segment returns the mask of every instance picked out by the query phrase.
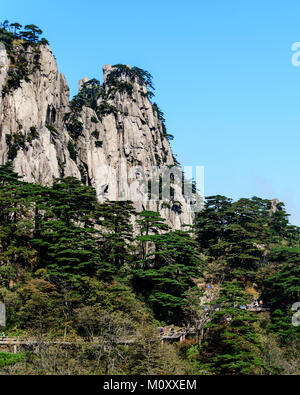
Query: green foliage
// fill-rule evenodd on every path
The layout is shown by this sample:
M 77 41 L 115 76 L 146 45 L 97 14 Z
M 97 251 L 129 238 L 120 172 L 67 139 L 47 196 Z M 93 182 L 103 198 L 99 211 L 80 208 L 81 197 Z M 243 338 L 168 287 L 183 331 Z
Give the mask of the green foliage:
M 96 197 L 95 192 L 92 188 L 83 186 L 79 181 L 70 177 L 56 180 L 51 190 L 46 193 L 41 201 L 37 216 L 39 217 L 40 210 L 46 210 L 44 220 L 39 222 L 39 226 L 36 231 L 36 236 L 33 241 L 35 247 L 38 253 L 38 268 L 45 268 L 50 276 L 56 276 L 64 278 L 73 278 L 75 282 L 83 273 L 91 273 L 95 271 L 98 260 L 98 252 L 96 247 L 95 230 L 93 226 L 93 211 L 96 205 Z M 81 222 L 83 226 L 77 224 Z
M 59 134 L 58 133 L 58 130 L 52 125 L 46 125 L 47 129 L 53 133 L 55 135 Z
M 71 112 L 66 114 L 65 119 L 66 127 L 71 136 L 74 140 L 76 140 L 82 135 L 83 129 L 83 123 L 77 119 L 77 115 Z
M 97 114 L 101 117 L 102 117 L 109 114 L 113 114 L 116 116 L 118 112 L 117 108 L 115 106 L 111 105 L 105 101 L 101 102 L 97 109 Z
M 40 44 L 43 45 L 49 45 L 49 41 L 45 38 L 43 38 L 40 40 Z
M 57 179 L 51 188 L 23 182 L 13 170 L 11 162 L 15 159 L 20 149 L 26 149 L 39 135 L 36 125 L 25 131 L 20 131 L 5 136 L 8 148 L 8 163 L 0 167 L 0 299 L 6 303 L 8 317 L 6 330 L 10 333 L 24 333 L 28 336 L 86 340 L 81 345 L 62 352 L 54 347 L 43 347 L 30 361 L 22 362 L 23 356 L 0 352 L 0 367 L 9 366 L 17 372 L 28 369 L 32 373 L 83 372 L 87 374 L 152 374 L 203 373 L 239 375 L 297 371 L 299 364 L 299 328 L 292 325 L 292 305 L 300 299 L 300 229 L 289 224 L 284 204 L 259 198 L 232 200 L 220 195 L 207 197 L 204 210 L 196 215 L 193 233 L 171 230 L 159 213 L 151 211 L 135 212 L 131 202 L 106 202 L 100 205 L 91 185 L 87 167 L 83 162 L 78 164 L 83 184 L 72 177 Z M 139 68 L 117 64 L 103 84 L 95 79 L 88 80 L 73 99 L 64 121 L 71 138 L 67 146 L 72 160 L 77 161 L 76 141 L 83 133 L 82 110 L 84 106 L 93 109 L 92 123 L 102 122 L 103 117 L 122 115 L 111 99 L 118 93 L 133 96 L 136 84 L 143 86 L 138 93 L 143 97 L 152 98 L 154 89 L 151 74 Z M 5 95 L 21 86 L 40 66 L 40 46 L 49 44 L 47 40 L 39 38 L 42 32 L 36 25 L 26 25 L 23 32 L 21 24 L 5 21 L 0 28 L 0 41 L 4 43 L 10 62 L 7 81 L 1 94 Z M 197 336 L 178 347 L 183 360 L 178 356 L 176 348 L 169 344 L 161 347 L 156 326 L 162 323 L 174 323 L 182 326 L 192 322 Z M 163 112 L 153 103 L 153 112 L 161 123 L 161 140 L 174 138 L 168 133 Z M 267 309 L 261 313 L 240 308 L 252 302 L 254 298 L 262 298 Z M 182 209 L 181 204 L 171 199 L 160 206 L 179 214 Z M 162 152 L 154 151 L 157 164 L 167 161 L 168 150 L 163 147 Z M 129 347 L 118 344 L 118 339 L 134 336 L 135 342 Z M 102 147 L 104 141 L 99 141 L 99 131 L 93 130 L 95 147 Z M 46 126 L 56 138 L 59 133 L 53 125 Z M 280 364 L 271 360 L 277 351 L 280 355 Z M 98 342 L 96 347 L 89 340 L 95 336 Z M 269 353 L 262 344 L 273 348 Z M 197 190 L 191 179 L 192 192 Z M 120 121 L 117 129 L 124 127 Z
M 177 320 L 183 315 L 182 308 L 184 302 L 185 294 L 191 287 L 195 286 L 193 279 L 200 275 L 201 261 L 197 251 L 196 243 L 187 232 L 178 231 L 161 234 L 160 231 L 167 231 L 168 227 L 158 213 L 146 211 L 139 214 L 140 236 L 137 238 L 141 244 L 142 256 L 136 267 L 133 283 L 136 290 L 144 295 L 154 310 L 157 316 L 166 321 L 173 320 Z
M 96 111 L 98 106 L 97 102 L 100 96 L 104 94 L 103 88 L 101 87 L 100 82 L 96 79 L 91 79 L 83 84 L 79 92 L 73 99 L 71 102 L 71 107 L 73 112 L 77 113 L 81 111 L 83 106 L 90 107 Z M 91 122 L 98 122 L 97 118 L 91 117 L 95 120 Z
M 233 204 L 232 200 L 219 195 L 206 198 L 205 209 L 198 213 L 196 218 L 197 238 L 201 247 L 205 249 L 207 253 L 217 259 L 225 257 L 228 268 L 229 278 L 235 273 L 238 278 L 247 270 L 256 269 L 263 256 L 263 252 L 266 246 L 270 232 L 268 225 L 270 218 L 268 210 L 268 201 L 256 198 L 248 199 L 241 199 Z
M 39 39 L 39 37 L 42 33 L 42 30 L 37 27 L 36 25 L 30 24 L 31 25 L 26 25 L 24 29 L 26 30 L 22 32 L 21 33 L 21 38 L 23 38 L 33 43 L 37 43 Z
M 155 89 L 153 85 L 153 78 L 151 74 L 147 71 L 142 69 L 135 66 L 132 69 L 135 74 L 135 76 L 139 79 L 139 83 L 142 84 L 144 83 L 146 86 L 153 90 Z
M 148 88 L 145 94 L 142 91 L 142 95 L 147 96 L 149 99 L 154 96 L 153 92 L 148 89 L 154 90 L 151 74 L 147 71 L 137 67 L 133 67 L 131 68 L 125 65 L 117 64 L 113 66 L 114 70 L 109 73 L 106 80 L 106 84 L 109 88 L 108 94 L 109 96 L 113 95 L 117 92 L 126 92 L 132 98 L 133 88 L 134 81 L 141 85 L 144 85 Z
M 98 140 L 99 138 L 99 131 L 95 130 L 90 134 Z
M 6 142 L 9 148 L 8 153 L 8 160 L 13 161 L 16 157 L 19 149 L 24 149 L 25 147 L 26 138 L 25 136 L 21 134 L 9 135 L 7 133 L 6 138 Z
M 32 141 L 40 136 L 39 135 L 39 134 L 36 128 L 37 127 L 32 127 L 31 126 L 30 131 L 27 135 L 27 136 L 20 133 L 10 134 L 6 134 L 6 143 L 8 146 L 8 159 L 9 161 L 13 161 L 16 157 L 19 150 L 25 148 L 27 142 L 31 145 Z
M 219 351 L 216 355 L 206 355 L 207 361 L 205 367 L 214 373 L 219 374 L 243 375 L 254 373 L 256 368 L 264 368 L 264 364 L 261 358 L 262 344 L 255 330 L 254 323 L 258 320 L 255 314 L 244 309 L 240 309 L 240 305 L 245 305 L 248 300 L 244 293 L 241 285 L 237 282 L 225 282 L 220 291 L 219 298 L 215 301 L 221 308 L 213 314 L 211 322 L 206 326 L 213 330 L 209 337 L 210 349 L 213 342 Z
M 81 182 L 85 185 L 86 185 L 88 180 L 88 176 L 87 171 L 85 167 L 81 162 L 78 167 L 81 175 Z
M 11 91 L 20 87 L 23 80 L 29 83 L 30 79 L 30 75 L 35 71 L 40 69 L 40 51 L 39 46 L 44 45 L 48 43 L 46 39 L 39 40 L 39 36 L 42 32 L 36 25 L 26 25 L 23 31 L 19 32 L 22 26 L 21 24 L 15 23 L 9 24 L 9 21 L 5 21 L 1 24 L 0 31 L 0 42 L 3 42 L 5 46 L 11 62 L 8 73 L 8 78 L 3 88 L 2 93 L 3 96 L 10 93 Z M 32 51 L 27 51 L 29 46 Z
M 129 78 L 132 82 L 136 79 L 140 85 L 144 84 L 154 90 L 151 74 L 147 71 L 137 67 L 133 67 L 131 68 L 125 65 L 121 64 L 117 64 L 112 67 L 116 70 L 114 70 L 108 75 L 107 82 L 109 84 L 113 84 L 115 81 L 117 79 L 124 75 L 124 76 L 129 77 Z
M 167 132 L 166 137 L 168 140 L 169 141 L 170 141 L 174 140 L 174 136 L 172 134 L 168 134 Z
M 42 279 L 33 279 L 28 281 L 25 285 L 19 288 L 17 292 L 21 302 L 21 307 L 18 313 L 21 325 L 34 333 L 41 335 L 46 333 L 57 326 L 62 318 L 62 307 L 60 303 L 60 296 L 54 284 Z M 31 325 L 27 325 L 29 321 Z
M 66 120 L 71 119 L 71 122 L 68 121 L 67 128 L 71 133 L 81 135 L 82 129 L 78 123 L 77 119 L 84 105 L 85 106 L 91 108 L 97 113 L 97 117 L 93 116 L 90 120 L 94 123 L 98 123 L 100 121 L 96 117 L 100 118 L 104 116 L 112 113 L 116 115 L 118 111 L 116 107 L 108 103 L 106 100 L 107 95 L 106 94 L 103 86 L 101 86 L 99 81 L 95 79 L 91 79 L 83 84 L 78 94 L 72 99 L 71 104 L 71 113 L 67 114 Z M 98 106 L 98 102 L 101 97 L 101 103 Z M 73 129 L 78 129 L 77 131 Z
M 71 140 L 69 140 L 67 147 L 70 154 L 70 158 L 74 161 L 76 162 L 77 158 L 77 154 L 75 146 Z
M 174 140 L 174 136 L 171 134 L 167 132 L 166 121 L 164 117 L 164 114 L 158 106 L 157 103 L 153 103 L 152 106 L 153 113 L 156 115 L 161 124 L 162 130 L 162 135 L 169 141 L 170 141 Z M 175 164 L 177 164 L 179 163 L 175 160 L 174 159 Z
M 202 355 L 198 357 L 198 366 L 220 374 L 248 374 L 262 372 L 267 373 L 274 368 L 271 363 L 269 367 L 264 364 L 271 361 L 263 357 L 264 352 L 260 345 L 262 338 L 261 333 L 274 334 L 278 347 L 285 347 L 292 342 L 299 342 L 299 328 L 292 325 L 292 304 L 299 300 L 299 229 L 288 224 L 286 212 L 282 203 L 277 204 L 277 210 L 273 211 L 273 202 L 255 197 L 251 199 L 241 199 L 236 202 L 219 195 L 206 198 L 205 209 L 197 214 L 195 224 L 197 239 L 201 249 L 206 256 L 207 266 L 205 273 L 210 282 L 225 282 L 214 302 L 221 308 L 213 314 L 208 325 L 204 343 L 201 349 Z M 255 320 L 255 313 L 237 308 L 239 304 L 245 305 L 253 301 L 254 295 L 259 296 L 269 310 L 263 328 L 258 328 L 258 324 Z M 215 356 L 215 349 L 219 350 Z
M 161 122 L 163 134 L 165 136 L 167 136 L 167 130 L 165 122 L 166 122 L 165 117 L 164 119 L 164 114 L 158 106 L 157 103 L 153 103 L 152 108 L 153 109 L 153 113 L 157 116 L 159 121 Z
M 31 126 L 33 127 L 30 127 L 30 132 L 27 137 L 27 141 L 31 144 L 34 139 L 39 138 L 39 132 L 38 132 L 36 127 L 35 126 Z
M 300 251 L 298 246 L 293 247 L 276 247 L 271 250 L 270 259 L 280 265 L 275 274 L 269 277 L 266 282 L 266 288 L 264 293 L 268 304 L 272 310 L 272 321 L 269 327 L 270 331 L 279 336 L 282 343 L 286 343 L 296 338 L 300 339 L 300 327 L 291 326 L 292 315 L 293 315 L 291 308 L 294 303 L 299 301 L 300 289 Z
M 0 40 L 5 46 L 8 51 L 11 51 L 14 39 L 15 39 L 15 35 L 12 33 L 8 31 L 2 27 L 0 27 Z
M 29 195 L 38 191 L 38 187 L 25 184 L 21 182 L 18 175 L 12 171 L 12 165 L 9 163 L 0 167 L 0 208 L 1 212 L 0 219 L 0 237 L 1 241 L 0 248 L 0 266 L 2 270 L 2 279 L 6 284 L 11 280 L 22 275 L 22 269 L 33 267 L 36 257 L 35 251 L 31 247 L 30 240 L 32 236 L 33 223 L 29 215 L 32 202 Z
M 33 359 L 17 366 L 19 373 L 30 368 L 35 372 L 45 372 L 38 361 L 55 360 L 55 367 L 49 367 L 50 372 L 65 371 L 66 362 L 77 361 L 68 372 L 137 374 L 142 373 L 182 372 L 242 375 L 281 372 L 295 372 L 299 342 L 299 328 L 291 325 L 292 306 L 299 296 L 299 232 L 284 221 L 286 214 L 280 215 L 280 222 L 271 210 L 271 202 L 257 198 L 243 199 L 235 202 L 222 196 L 207 197 L 204 211 L 197 214 L 195 228 L 196 237 L 188 232 L 172 231 L 158 212 L 146 211 L 137 214 L 130 202 L 107 202 L 99 204 L 94 189 L 71 177 L 56 180 L 51 188 L 23 182 L 13 170 L 11 162 L 0 167 L 0 299 L 6 303 L 8 318 L 6 332 L 13 333 L 20 331 L 28 336 L 43 338 L 85 339 L 85 343 L 62 353 L 48 345 L 41 349 Z M 161 347 L 157 333 L 157 319 L 162 323 L 174 323 L 183 326 L 190 322 L 195 328 L 197 337 L 182 343 L 179 349 L 181 358 L 172 344 Z M 259 314 L 239 307 L 253 301 L 253 294 L 262 298 L 269 310 Z M 273 361 L 268 340 L 270 336 L 275 343 L 273 347 L 281 356 L 281 362 Z M 133 336 L 135 341 L 130 347 L 119 345 L 117 339 Z M 204 291 L 201 283 L 212 284 L 211 294 Z M 81 163 L 82 174 L 88 182 L 87 170 Z M 203 308 L 203 296 L 209 308 L 207 314 Z M 96 348 L 89 340 L 96 336 L 98 344 Z M 30 129 L 33 138 L 37 135 L 36 127 Z M 176 360 L 175 366 L 168 368 L 168 362 Z M 138 227 L 134 233 L 133 219 Z M 169 208 L 178 202 L 170 201 Z M 157 358 L 164 362 L 157 363 Z
M 125 276 L 133 259 L 132 253 L 134 248 L 132 244 L 133 240 L 133 228 L 130 220 L 135 212 L 131 202 L 122 201 L 112 202 L 114 201 L 109 201 L 104 204 L 100 205 L 97 213 L 98 219 L 97 223 L 101 226 L 105 227 L 108 231 L 103 233 L 100 240 L 102 253 L 101 264 L 98 271 L 102 277 L 111 280 L 118 272 L 118 276 Z
M 91 122 L 96 123 L 98 123 L 99 122 L 97 118 L 93 116 L 92 118 L 91 116 Z
M 109 96 L 113 95 L 117 92 L 123 93 L 126 92 L 131 98 L 133 91 L 133 83 L 131 83 L 129 82 L 116 80 L 116 81 L 113 82 L 113 86 L 111 81 L 110 83 Z
M 25 355 L 26 354 L 14 354 L 7 352 L 0 352 L 0 368 L 1 368 L 19 363 L 20 362 L 24 359 Z

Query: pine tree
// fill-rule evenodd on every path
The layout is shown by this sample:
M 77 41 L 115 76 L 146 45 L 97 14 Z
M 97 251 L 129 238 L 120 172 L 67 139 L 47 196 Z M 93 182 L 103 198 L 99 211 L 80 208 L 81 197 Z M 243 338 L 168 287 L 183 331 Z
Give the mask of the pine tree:
M 133 280 L 134 288 L 146 297 L 147 301 L 151 305 L 157 316 L 165 321 L 176 320 L 178 323 L 183 317 L 183 308 L 186 292 L 195 286 L 194 279 L 199 277 L 201 270 L 201 260 L 197 251 L 197 244 L 188 232 L 177 231 L 161 234 L 155 233 L 151 235 L 138 237 L 144 242 L 146 241 L 153 244 L 154 248 L 150 247 L 148 252 L 142 260 L 138 261 Z M 161 221 L 156 226 L 161 227 Z
M 225 282 L 220 291 L 219 297 L 215 302 L 220 308 L 213 314 L 211 322 L 207 326 L 209 332 L 207 336 L 207 342 L 202 352 L 206 369 L 215 374 L 227 374 L 236 375 L 253 374 L 259 369 L 264 369 L 264 365 L 261 357 L 262 345 L 254 326 L 257 319 L 256 314 L 240 307 L 249 302 L 239 282 Z
M 231 213 L 232 199 L 229 199 L 223 196 L 218 195 L 214 196 L 206 197 L 205 205 L 203 210 L 197 213 L 195 221 L 195 225 L 197 238 L 201 248 L 204 249 L 213 248 L 213 246 L 218 244 L 223 238 L 226 227 L 230 220 Z
M 33 241 L 39 253 L 39 266 L 42 268 L 46 267 L 51 275 L 58 275 L 63 277 L 70 276 L 74 278 L 78 278 L 85 273 L 91 273 L 96 270 L 99 257 L 95 226 L 95 211 L 98 204 L 95 191 L 92 187 L 83 186 L 79 180 L 71 177 L 56 180 L 52 188 L 48 189 L 39 201 L 40 206 L 35 214 L 39 227 L 35 230 L 36 237 Z M 44 212 L 41 218 L 40 212 Z
M 22 28 L 22 25 L 18 23 L 13 23 L 9 25 L 14 29 L 14 34 L 17 35 L 18 35 L 18 31 Z
M 114 275 L 123 276 L 128 274 L 131 271 L 130 264 L 133 258 L 133 248 L 132 244 L 133 240 L 133 234 L 132 217 L 135 212 L 131 202 L 121 201 L 110 201 L 98 206 L 99 207 L 96 213 L 98 226 L 102 229 L 101 236 L 98 241 L 99 247 L 101 251 L 101 264 L 98 272 L 105 278 L 112 279 Z
M 267 279 L 264 296 L 271 309 L 271 322 L 269 329 L 279 337 L 281 342 L 285 344 L 294 339 L 300 339 L 300 327 L 296 327 L 292 325 L 292 317 L 293 313 L 291 309 L 292 305 L 300 300 L 300 250 L 298 245 L 294 247 L 281 247 L 273 248 L 270 259 L 280 264 L 279 269 L 276 273 Z
M 34 222 L 32 216 L 32 212 L 34 205 L 34 198 L 37 188 L 33 185 L 22 182 L 17 174 L 13 172 L 11 163 L 7 163 L 6 165 L 0 166 L 0 263 L 2 274 L 7 273 L 11 276 L 15 277 L 22 267 L 34 267 L 36 259 L 36 252 L 31 245 L 31 241 L 34 228 Z
M 142 259 L 146 259 L 145 258 L 148 253 L 150 243 L 155 246 L 155 239 L 156 239 L 155 235 L 159 235 L 162 232 L 170 230 L 170 227 L 165 223 L 165 219 L 161 217 L 158 212 L 150 211 L 144 211 L 137 214 L 137 221 L 136 221 L 140 228 L 139 230 L 140 234 L 136 239 L 141 242 Z
M 256 197 L 249 199 L 240 199 L 236 203 L 222 196 L 208 197 L 205 205 L 205 209 L 197 214 L 195 227 L 198 241 L 205 254 L 216 260 L 223 262 L 227 279 L 231 279 L 233 276 L 240 278 L 250 270 L 255 270 L 263 259 L 263 253 L 269 242 L 270 233 L 268 224 L 269 218 L 268 209 L 269 201 L 260 199 Z
M 27 40 L 32 41 L 30 42 L 36 43 L 40 37 L 38 36 L 42 34 L 42 30 L 37 27 L 36 25 L 30 24 L 31 25 L 27 25 L 24 27 L 25 31 L 23 32 L 21 32 L 21 36 Z

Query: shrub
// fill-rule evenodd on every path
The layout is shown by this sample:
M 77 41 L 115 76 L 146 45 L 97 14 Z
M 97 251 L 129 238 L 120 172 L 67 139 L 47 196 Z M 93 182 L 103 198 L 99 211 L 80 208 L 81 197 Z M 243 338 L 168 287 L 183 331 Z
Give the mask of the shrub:
M 9 148 L 8 153 L 8 160 L 13 161 L 16 157 L 19 149 L 23 149 L 25 148 L 26 138 L 24 135 L 18 133 L 13 135 L 6 134 L 6 144 L 7 144 Z
M 32 141 L 37 138 L 39 137 L 39 133 L 36 128 L 37 127 L 33 126 L 31 127 L 30 128 L 30 132 L 27 137 L 26 140 L 31 146 Z
M 91 118 L 91 122 L 96 123 L 98 123 L 99 122 L 97 118 L 94 116 L 92 117 Z
M 95 130 L 90 134 L 97 139 L 99 138 L 99 131 Z
M 51 125 L 46 125 L 47 129 L 54 133 L 54 134 L 58 134 L 58 130 L 54 127 Z
M 112 113 L 112 114 L 117 115 L 118 111 L 118 109 L 114 106 L 109 104 L 105 101 L 104 101 L 98 106 L 97 111 L 97 115 L 101 117 Z
M 69 140 L 68 145 L 67 147 L 70 154 L 70 158 L 74 161 L 76 161 L 77 157 L 77 153 L 74 145 L 71 140 Z
M 81 134 L 82 136 L 83 128 L 83 123 L 79 121 L 76 117 L 74 113 L 67 113 L 65 117 L 66 127 L 72 138 L 76 140 Z
M 16 23 L 9 26 L 8 22 L 0 28 L 0 41 L 4 43 L 6 49 L 11 62 L 7 80 L 2 92 L 2 96 L 8 94 L 13 90 L 19 88 L 22 80 L 29 82 L 30 80 L 29 76 L 36 70 L 40 69 L 40 53 L 39 44 L 44 45 L 46 39 L 38 40 L 39 35 L 42 31 L 34 25 L 29 25 L 25 26 L 25 30 L 19 33 L 17 32 L 22 26 Z M 28 47 L 32 47 L 32 51 L 28 51 Z M 8 30 L 13 30 L 14 27 L 14 32 Z
M 14 354 L 7 352 L 0 352 L 0 368 L 2 368 L 6 366 L 13 365 L 23 360 L 25 356 L 25 354 Z

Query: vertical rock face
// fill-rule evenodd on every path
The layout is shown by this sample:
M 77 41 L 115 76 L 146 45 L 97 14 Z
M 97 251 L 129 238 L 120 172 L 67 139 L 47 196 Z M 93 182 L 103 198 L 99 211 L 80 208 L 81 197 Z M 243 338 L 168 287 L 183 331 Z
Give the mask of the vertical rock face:
M 68 162 L 66 175 L 81 177 L 76 164 L 71 161 L 67 148 L 68 136 L 65 130 L 63 121 L 64 113 L 68 110 L 69 100 L 69 89 L 64 76 L 58 73 L 56 62 L 49 46 L 43 46 L 40 55 L 40 70 L 35 71 L 30 77 L 30 81 L 21 80 L 21 86 L 3 97 L 0 110 L 0 164 L 13 160 L 15 170 L 24 177 L 25 181 L 51 185 L 53 179 L 60 176 L 59 162 Z M 9 69 L 9 61 L 7 55 L 0 58 L 5 67 L 1 69 L 2 83 L 0 87 L 2 92 L 5 81 L 5 70 Z M 48 130 L 47 125 L 54 125 L 58 131 L 57 136 L 53 130 Z M 33 127 L 36 131 L 37 137 L 30 141 Z M 11 136 L 10 141 L 7 136 Z
M 16 172 L 23 176 L 25 181 L 51 185 L 56 177 L 73 176 L 94 187 L 101 202 L 107 199 L 115 200 L 121 196 L 124 200 L 131 199 L 138 210 L 148 209 L 158 211 L 174 229 L 180 229 L 183 224 L 192 224 L 192 214 L 190 206 L 177 187 L 176 202 L 150 201 L 144 184 L 139 181 L 143 178 L 147 184 L 154 166 L 171 166 L 175 164 L 169 143 L 158 115 L 148 97 L 146 84 L 139 78 L 130 78 L 127 73 L 119 73 L 116 86 L 112 86 L 111 77 L 116 68 L 109 65 L 104 66 L 103 71 L 104 81 L 94 106 L 82 105 L 74 114 L 74 107 L 69 100 L 69 89 L 64 74 L 59 74 L 54 57 L 48 45 L 42 45 L 40 53 L 40 67 L 30 75 L 30 80 L 20 82 L 20 87 L 0 96 L 0 165 L 12 160 Z M 10 60 L 5 48 L 0 47 L 0 91 L 2 92 L 7 81 L 10 68 Z M 79 90 L 89 83 L 86 77 L 79 81 Z

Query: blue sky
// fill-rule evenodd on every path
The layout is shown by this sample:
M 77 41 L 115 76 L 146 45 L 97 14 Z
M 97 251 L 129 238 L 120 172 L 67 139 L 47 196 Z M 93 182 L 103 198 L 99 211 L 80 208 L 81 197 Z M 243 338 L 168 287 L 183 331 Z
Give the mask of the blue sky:
M 300 159 L 300 68 L 292 65 L 292 44 L 300 40 L 300 1 L 254 0 L 249 1 L 219 0 L 153 0 L 149 1 L 127 0 L 115 0 L 111 2 L 99 0 L 54 0 L 50 2 L 33 0 L 1 0 L 0 19 L 25 24 L 34 23 L 42 28 L 58 61 L 59 69 L 66 75 L 72 94 L 76 93 L 78 80 L 84 76 L 102 80 L 102 65 L 122 63 L 140 67 L 150 71 L 154 78 L 157 102 L 165 114 L 168 129 L 175 137 L 172 147 L 182 165 L 205 165 L 205 195 L 221 194 L 234 198 L 258 196 L 266 198 L 278 198 L 286 203 L 287 211 L 292 214 L 291 222 L 300 226 L 300 185 L 299 181 Z

